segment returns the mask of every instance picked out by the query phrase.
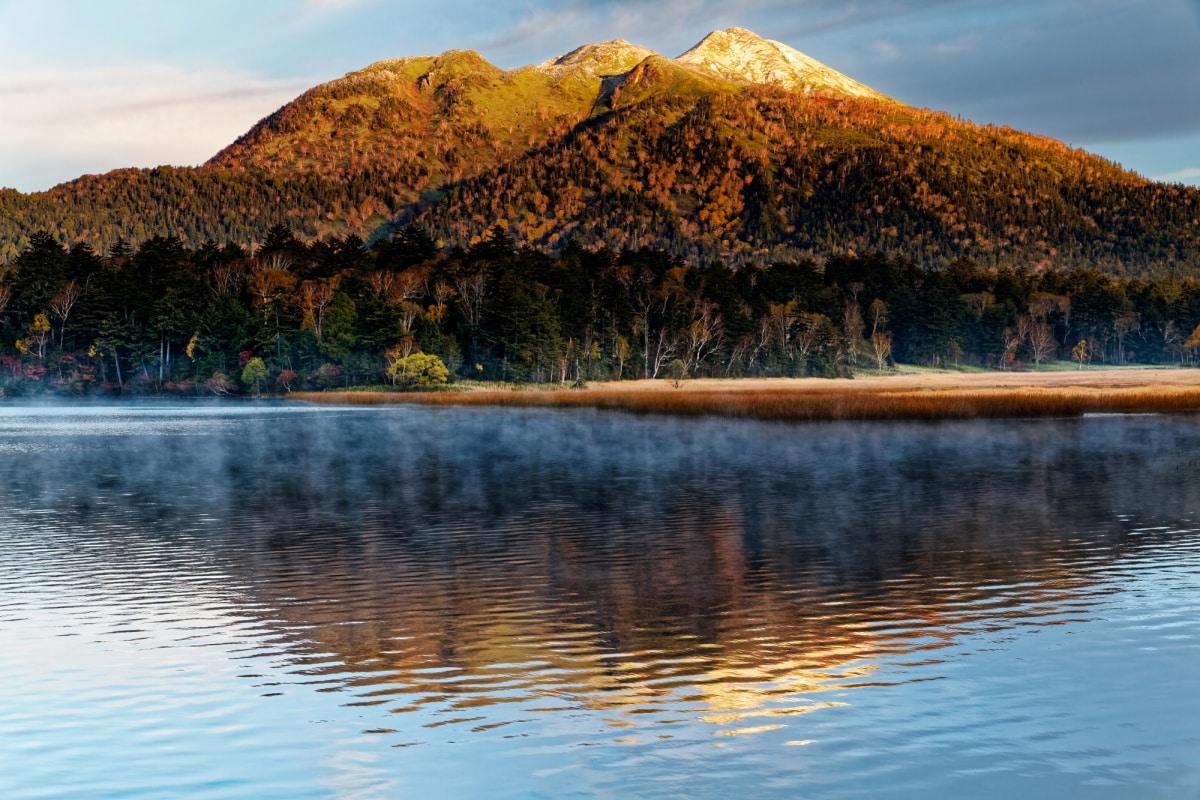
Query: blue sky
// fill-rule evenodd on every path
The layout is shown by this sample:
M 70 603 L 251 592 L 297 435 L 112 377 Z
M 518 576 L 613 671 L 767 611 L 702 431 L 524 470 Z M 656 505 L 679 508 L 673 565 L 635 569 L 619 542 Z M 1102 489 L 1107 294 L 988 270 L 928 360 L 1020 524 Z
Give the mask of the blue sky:
M 0 0 L 0 185 L 35 191 L 86 173 L 128 166 L 201 163 L 264 116 L 309 87 L 381 59 L 469 47 L 503 68 L 540 62 L 587 42 L 623 38 L 674 57 L 714 29 L 738 25 L 779 40 L 897 99 L 983 122 L 997 123 L 1055 137 L 1109 158 L 1152 178 L 1200 184 L 1200 0 L 724 0 L 600 0 L 494 0 L 490 2 L 370 0 Z

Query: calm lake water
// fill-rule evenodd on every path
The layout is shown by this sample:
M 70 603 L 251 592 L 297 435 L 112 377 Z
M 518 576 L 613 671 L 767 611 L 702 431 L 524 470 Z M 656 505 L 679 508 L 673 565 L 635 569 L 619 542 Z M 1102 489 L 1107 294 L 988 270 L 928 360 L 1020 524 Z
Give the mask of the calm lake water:
M 1066 421 L 793 425 L 506 409 L 223 407 L 0 408 L 0 798 L 228 798 L 381 797 L 1200 798 L 1200 418 L 1100 417 Z

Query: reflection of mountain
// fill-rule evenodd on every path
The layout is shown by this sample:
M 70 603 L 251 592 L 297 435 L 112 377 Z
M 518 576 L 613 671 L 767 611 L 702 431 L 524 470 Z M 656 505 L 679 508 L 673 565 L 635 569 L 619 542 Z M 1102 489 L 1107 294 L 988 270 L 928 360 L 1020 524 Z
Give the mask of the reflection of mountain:
M 821 691 L 872 681 L 872 666 L 890 655 L 920 662 L 979 625 L 1038 625 L 1085 613 L 1092 569 L 1133 547 L 1121 518 L 1187 520 L 1200 498 L 1193 452 L 1200 434 L 1180 419 L 1136 418 L 1058 422 L 781 426 L 721 421 L 642 420 L 604 414 L 407 408 L 339 413 L 281 410 L 276 414 L 165 418 L 145 437 L 138 426 L 107 415 L 9 442 L 0 475 L 9 496 L 107 536 L 177 540 L 179 559 L 212 559 L 251 590 L 285 639 L 302 629 L 308 644 L 292 646 L 297 666 L 340 685 L 357 701 L 399 711 L 425 709 L 474 726 L 513 724 L 517 713 L 577 708 L 605 711 L 618 728 L 693 714 L 731 731 L 757 728 L 824 702 Z

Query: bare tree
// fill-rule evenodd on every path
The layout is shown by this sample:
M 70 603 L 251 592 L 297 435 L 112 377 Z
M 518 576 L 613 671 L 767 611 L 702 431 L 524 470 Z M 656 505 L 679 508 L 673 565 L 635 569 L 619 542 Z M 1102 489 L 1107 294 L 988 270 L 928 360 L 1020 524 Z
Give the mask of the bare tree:
M 559 382 L 565 384 L 573 364 L 577 365 L 578 361 L 578 354 L 574 339 L 569 339 L 566 347 L 562 352 L 557 355 L 555 367 L 558 374 Z
M 369 277 L 369 282 L 375 294 L 386 297 L 390 297 L 394 289 L 397 279 L 396 272 L 389 270 L 374 270 Z
M 885 369 L 892 352 L 892 337 L 889 331 L 878 331 L 871 334 L 870 342 L 871 346 L 871 353 L 876 362 L 877 368 L 881 370 Z
M 722 318 L 716 304 L 709 301 L 702 301 L 697 305 L 695 316 L 686 333 L 686 354 L 683 360 L 688 371 L 694 375 L 698 366 L 714 351 L 719 348 L 724 339 L 724 330 Z
M 60 340 L 59 347 L 62 348 L 64 340 L 65 326 L 72 310 L 82 293 L 82 289 L 75 280 L 71 280 L 60 289 L 49 301 L 50 312 L 60 321 Z
M 484 299 L 486 295 L 487 275 L 483 272 L 477 272 L 454 280 L 454 288 L 458 295 L 458 302 L 463 311 L 465 320 L 474 328 L 478 326 L 481 320 Z
M 653 318 L 656 312 L 664 311 L 670 301 L 670 292 L 658 291 L 653 284 L 653 277 L 650 271 L 644 267 L 638 268 L 628 265 L 620 265 L 615 272 L 616 278 L 625 287 L 636 310 L 633 326 L 635 332 L 641 334 L 643 341 L 644 378 L 650 378 L 652 370 L 651 341 L 654 331 Z
M 268 270 L 277 270 L 290 271 L 291 267 L 295 264 L 295 259 L 289 254 L 282 252 L 273 252 L 256 258 L 253 262 L 252 271 L 257 272 Z
M 323 319 L 337 292 L 337 278 L 328 280 L 309 280 L 302 283 L 300 289 L 300 304 L 305 316 L 305 323 L 311 327 L 318 344 L 322 339 Z
M 427 270 L 421 269 L 411 269 L 400 273 L 397 277 L 392 296 L 393 300 L 416 302 L 428 295 L 428 282 L 429 278 Z
M 438 281 L 428 293 L 433 303 L 426 311 L 426 318 L 434 322 L 440 327 L 447 317 L 449 301 L 454 298 L 454 289 L 443 281 Z
M 876 298 L 872 302 L 868 310 L 868 317 L 871 327 L 871 334 L 873 335 L 886 329 L 888 321 L 888 310 L 886 304 L 882 299 Z
M 887 362 L 891 355 L 892 349 L 892 336 L 886 329 L 888 321 L 888 310 L 886 304 L 882 299 L 876 298 L 872 302 L 868 310 L 868 318 L 870 325 L 870 331 L 869 338 L 871 354 L 874 359 L 879 370 L 885 369 Z
M 841 360 L 852 369 L 857 365 L 862 346 L 864 329 L 865 327 L 860 307 L 856 299 L 850 299 L 845 305 L 843 317 L 843 334 L 841 344 Z
M 235 295 L 245 280 L 245 271 L 243 265 L 235 263 L 218 265 L 212 272 L 210 278 L 211 290 L 214 295 L 228 297 Z
M 1037 320 L 1029 322 L 1026 336 L 1026 340 L 1029 347 L 1030 354 L 1035 364 L 1039 365 L 1053 357 L 1057 349 L 1057 344 L 1050 326 L 1044 321 Z
M 754 338 L 751 334 L 745 334 L 737 339 L 731 346 L 730 351 L 730 357 L 725 369 L 725 376 L 730 377 L 733 373 L 734 366 L 745 359 L 749 353 L 749 360 L 748 367 L 752 367 L 755 355 Z
M 1174 320 L 1168 320 L 1163 326 L 1161 330 L 1161 334 L 1164 350 L 1174 355 L 1180 348 L 1182 337 L 1177 325 Z M 0 306 L 0 311 L 2 311 L 2 306 Z
M 797 321 L 797 305 L 794 300 L 783 304 L 770 303 L 766 320 L 767 326 L 781 353 L 789 360 L 794 360 L 792 349 L 792 331 Z
M 678 352 L 680 344 L 679 340 L 668 330 L 666 326 L 662 326 L 658 330 L 652 341 L 653 342 L 652 367 L 651 373 L 648 377 L 656 379 L 665 365 L 675 357 Z
M 749 371 L 753 369 L 758 358 L 769 346 L 775 335 L 772 317 L 768 315 L 763 317 L 759 322 L 757 336 L 753 338 L 749 349 L 750 357 L 747 366 Z
M 423 311 L 420 305 L 416 303 L 406 301 L 401 303 L 401 311 L 399 319 L 402 332 L 407 336 L 411 335 L 414 326 L 416 322 L 420 317 Z
M 1019 348 L 1027 337 L 1028 325 L 1028 318 L 1024 316 L 1018 318 L 1018 325 L 1005 328 L 1002 335 L 1003 351 L 1000 368 L 1005 369 L 1015 362 Z
M 1140 331 L 1140 319 L 1137 314 L 1130 312 L 1122 315 L 1115 320 L 1114 325 L 1114 330 L 1117 341 L 1117 351 L 1118 363 L 1125 364 L 1127 360 L 1125 348 L 1125 339 L 1131 333 Z
M 1065 315 L 1069 313 L 1070 307 L 1070 298 L 1065 295 L 1058 295 L 1045 292 L 1036 292 L 1030 298 L 1028 306 L 1030 312 L 1036 319 L 1047 320 L 1050 314 L 1056 312 Z
M 800 365 L 806 368 L 810 358 L 821 353 L 834 342 L 836 336 L 834 323 L 826 315 L 818 313 L 801 313 L 793 340 Z
M 478 361 L 478 334 L 483 312 L 487 285 L 487 274 L 481 267 L 481 271 L 455 278 L 454 287 L 458 296 L 457 300 L 468 326 L 470 338 L 470 349 L 469 358 L 471 363 Z

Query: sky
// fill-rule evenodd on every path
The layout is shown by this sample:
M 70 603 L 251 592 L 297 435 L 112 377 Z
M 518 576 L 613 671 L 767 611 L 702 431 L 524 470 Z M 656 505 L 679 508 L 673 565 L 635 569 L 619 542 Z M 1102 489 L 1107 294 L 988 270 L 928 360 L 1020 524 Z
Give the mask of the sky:
M 117 168 L 199 164 L 307 88 L 383 59 L 472 48 L 503 69 L 544 61 L 583 44 L 622 38 L 674 58 L 715 29 L 740 26 L 786 44 L 898 100 L 979 122 L 1000 124 L 1064 140 L 1154 179 L 1200 185 L 1200 0 L 597 0 L 492 0 L 485 4 L 463 0 L 34 0 L 0 0 L 0 185 L 34 192 L 79 176 Z

